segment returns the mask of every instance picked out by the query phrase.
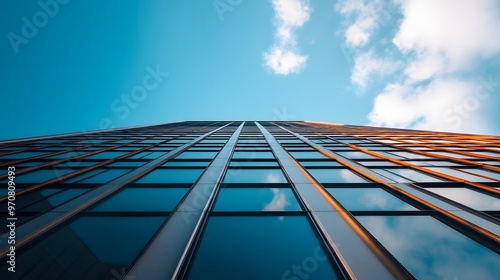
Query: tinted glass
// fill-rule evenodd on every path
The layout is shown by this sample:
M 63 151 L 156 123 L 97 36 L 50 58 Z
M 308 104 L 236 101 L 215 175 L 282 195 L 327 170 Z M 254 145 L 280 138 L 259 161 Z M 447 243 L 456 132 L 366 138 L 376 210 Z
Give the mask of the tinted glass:
M 299 205 L 291 189 L 287 188 L 221 188 L 214 210 L 217 211 L 297 211 L 301 210 Z
M 25 265 L 17 265 L 15 274 L 21 276 L 22 279 L 60 280 L 71 279 L 94 279 L 105 280 L 114 279 L 124 271 L 137 256 L 165 219 L 164 217 L 80 217 L 69 225 L 58 230 L 42 240 L 30 246 L 29 250 L 17 254 L 16 261 Z M 3 274 L 7 269 L 4 264 L 1 268 Z M 14 279 L 6 277 L 1 279 Z
M 357 218 L 361 223 L 365 227 L 383 244 L 417 279 L 497 279 L 500 274 L 500 255 L 495 253 L 467 237 L 443 224 L 432 217 L 424 216 L 358 216 Z
M 327 191 L 348 210 L 350 211 L 385 210 L 392 210 L 396 211 L 403 210 L 417 210 L 417 209 L 382 189 L 378 188 L 328 188 Z
M 305 217 L 301 216 L 290 216 L 278 217 L 274 216 L 252 217 L 211 217 L 194 260 L 188 279 L 237 279 L 241 280 L 270 279 L 315 279 L 337 279 L 334 271 L 326 257 Z
M 203 171 L 203 169 L 157 169 L 147 174 L 143 177 L 136 181 L 136 183 L 194 183 L 198 178 Z
M 225 183 L 286 183 L 287 181 L 284 176 L 283 172 L 279 169 L 228 169 L 223 181 Z
M 427 188 L 427 190 L 431 191 L 449 199 L 453 200 L 466 206 L 473 208 L 477 210 L 486 211 L 500 211 L 500 199 L 466 188 Z
M 347 169 L 308 169 L 308 172 L 320 183 L 364 183 L 368 181 L 357 175 L 351 171 Z
M 420 172 L 405 168 L 394 168 L 392 169 L 374 169 L 374 171 L 384 176 L 397 182 L 403 183 L 410 182 L 441 182 L 446 180 L 444 179 L 440 179 Z
M 313 151 L 311 152 L 290 152 L 290 153 L 294 158 L 299 159 L 307 159 L 311 158 L 318 159 L 325 159 L 329 158 L 325 156 L 319 152 Z
M 135 211 L 139 212 L 146 211 L 172 211 L 177 205 L 186 193 L 188 189 L 184 188 L 128 188 L 121 191 L 92 210 L 93 212 L 122 211 Z
M 253 151 L 249 151 L 247 152 L 234 152 L 233 157 L 233 158 L 240 159 L 250 159 L 248 160 L 255 159 L 273 159 L 274 157 L 274 155 L 270 152 Z

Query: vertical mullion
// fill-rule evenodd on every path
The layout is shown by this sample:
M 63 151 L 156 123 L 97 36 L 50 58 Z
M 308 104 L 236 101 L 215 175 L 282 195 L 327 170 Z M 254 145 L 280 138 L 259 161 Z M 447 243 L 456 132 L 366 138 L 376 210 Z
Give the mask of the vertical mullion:
M 159 279 L 173 279 L 178 277 L 188 253 L 193 244 L 196 237 L 200 230 L 202 225 L 208 214 L 208 208 L 212 201 L 221 181 L 244 124 L 244 121 L 236 130 L 185 197 L 172 213 L 130 268 L 127 274 L 124 278 L 131 278 L 151 280 Z
M 392 261 L 373 239 L 359 224 L 352 215 L 341 206 L 336 200 L 332 198 L 322 186 L 318 184 L 292 156 L 279 144 L 271 133 L 260 124 L 256 122 L 278 160 L 291 181 L 293 187 L 300 197 L 311 216 L 313 221 L 327 239 L 330 247 L 334 251 L 344 270 L 351 279 L 370 279 L 375 275 L 382 279 L 401 279 L 412 278 L 407 273 L 402 271 L 400 267 Z M 363 263 L 359 262 L 360 254 L 364 259 Z

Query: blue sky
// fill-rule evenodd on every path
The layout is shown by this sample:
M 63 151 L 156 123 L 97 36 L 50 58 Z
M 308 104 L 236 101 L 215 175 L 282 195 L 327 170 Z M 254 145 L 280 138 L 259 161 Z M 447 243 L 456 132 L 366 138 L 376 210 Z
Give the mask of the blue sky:
M 492 134 L 500 134 L 500 35 L 500 2 L 493 0 L 415 0 L 373 1 L 279 0 L 153 1 L 42 0 L 38 1 L 3 1 L 0 5 L 1 29 L 1 86 L 3 127 L 0 131 L 0 139 L 4 139 L 188 120 L 311 120 L 328 122 Z

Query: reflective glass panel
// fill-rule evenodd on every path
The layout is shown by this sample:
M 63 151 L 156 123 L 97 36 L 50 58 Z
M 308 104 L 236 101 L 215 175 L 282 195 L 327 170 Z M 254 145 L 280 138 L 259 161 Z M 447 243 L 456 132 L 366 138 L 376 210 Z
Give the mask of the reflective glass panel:
M 393 168 L 389 169 L 372 169 L 376 172 L 399 183 L 416 182 L 439 182 L 446 181 L 446 179 L 439 179 L 435 177 L 416 171 L 406 168 Z
M 364 183 L 369 182 L 351 171 L 347 169 L 311 169 L 310 167 L 307 171 L 320 183 Z
M 481 175 L 500 180 L 500 173 L 492 171 L 476 168 L 470 168 L 466 169 L 462 169 L 465 171 Z
M 103 152 L 86 157 L 84 158 L 87 159 L 110 159 L 118 157 L 122 155 L 126 154 L 126 152 L 108 151 L 104 151 L 106 152 Z
M 175 158 L 177 159 L 212 159 L 216 156 L 218 152 L 193 152 L 187 151 L 180 154 L 180 155 Z
M 90 190 L 88 189 L 81 189 L 74 188 L 68 189 L 53 195 L 53 190 L 43 190 L 39 193 L 43 196 L 48 197 L 44 199 L 22 209 L 19 211 L 28 212 L 43 212 L 48 211 L 59 205 L 72 199 Z
M 286 183 L 287 181 L 281 169 L 237 169 L 231 168 L 228 169 L 224 178 L 223 183 Z
M 167 167 L 171 166 L 184 166 L 201 167 L 205 167 L 209 165 L 210 163 L 210 161 L 179 161 L 171 160 L 173 161 L 169 161 L 166 163 L 162 165 Z
M 235 279 L 244 280 L 267 279 L 306 279 L 310 280 L 323 279 L 338 279 L 309 224 L 304 216 L 264 216 L 258 217 L 250 216 L 216 216 L 209 219 L 208 224 L 190 271 L 188 279 L 202 280 L 211 279 Z
M 476 242 L 429 216 L 356 216 L 358 220 L 368 231 L 418 279 L 497 279 L 500 274 L 500 255 L 495 253 Z
M 379 188 L 327 188 L 327 191 L 349 211 L 387 210 L 391 210 L 395 211 L 406 210 L 419 210 L 403 201 L 384 190 Z
M 165 219 L 164 217 L 80 217 L 70 224 L 54 232 L 47 237 L 30 246 L 29 250 L 17 252 L 16 261 L 25 265 L 16 265 L 16 275 L 24 276 L 16 279 L 62 280 L 71 279 L 89 279 L 104 280 L 117 279 L 138 255 Z M 2 273 L 8 270 L 6 265 L 2 264 Z M 15 279 L 7 277 L 1 279 Z
M 343 156 L 347 158 L 354 159 L 374 159 L 376 158 L 368 154 L 364 153 L 360 151 L 353 151 L 351 152 L 338 152 L 338 154 Z
M 279 165 L 277 161 L 231 161 L 229 166 L 231 167 L 250 166 L 261 166 L 278 167 Z
M 334 166 L 342 166 L 337 162 L 332 160 L 324 161 L 306 161 L 302 160 L 301 162 L 300 160 L 300 164 L 305 167 L 314 166 L 323 166 L 327 167 Z
M 76 170 L 70 169 L 61 169 L 55 168 L 53 169 L 42 169 L 23 174 L 19 175 L 17 175 L 15 179 L 15 183 L 39 183 L 62 176 L 75 171 Z
M 128 188 L 121 191 L 120 192 L 91 210 L 94 212 L 110 212 L 115 211 L 119 212 L 126 211 L 134 211 L 138 212 L 147 211 L 166 211 L 170 212 L 174 209 L 189 189 L 186 188 Z
M 232 158 L 239 159 L 246 159 L 250 160 L 255 159 L 273 159 L 274 157 L 275 156 L 271 153 L 273 152 L 252 151 L 248 151 L 243 152 L 237 151 L 233 154 Z
M 468 181 L 477 182 L 495 182 L 495 181 L 467 173 L 454 169 L 443 167 L 430 167 L 429 169 L 442 173 L 463 179 Z
M 221 188 L 214 210 L 217 211 L 301 211 L 300 207 L 291 189 L 287 188 Z
M 136 183 L 194 183 L 198 178 L 203 171 L 203 169 L 156 169 L 136 181 Z
M 111 169 L 96 175 L 88 178 L 82 181 L 77 182 L 80 183 L 99 183 L 101 184 L 106 183 L 117 178 L 126 173 L 130 171 L 131 170 L 125 169 Z
M 477 210 L 484 211 L 500 211 L 500 199 L 466 188 L 427 188 L 427 190 L 431 191 L 452 200 Z
M 294 158 L 299 159 L 327 159 L 329 158 L 325 156 L 319 152 L 313 151 L 309 152 L 290 152 L 290 153 Z
M 376 161 L 358 161 L 359 164 L 366 166 L 394 166 L 397 165 L 389 161 L 382 160 L 378 160 Z

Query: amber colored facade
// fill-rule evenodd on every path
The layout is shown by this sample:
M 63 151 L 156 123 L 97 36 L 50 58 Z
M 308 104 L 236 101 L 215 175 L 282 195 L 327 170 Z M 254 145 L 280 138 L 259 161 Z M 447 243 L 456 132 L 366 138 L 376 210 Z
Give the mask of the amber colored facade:
M 4 226 L 0 229 L 1 261 L 0 279 L 148 279 L 270 279 L 291 280 L 314 279 L 499 279 L 500 268 L 500 137 L 296 121 L 283 122 L 259 121 L 189 121 L 159 125 L 32 138 L 0 142 L 1 183 L 0 206 Z

